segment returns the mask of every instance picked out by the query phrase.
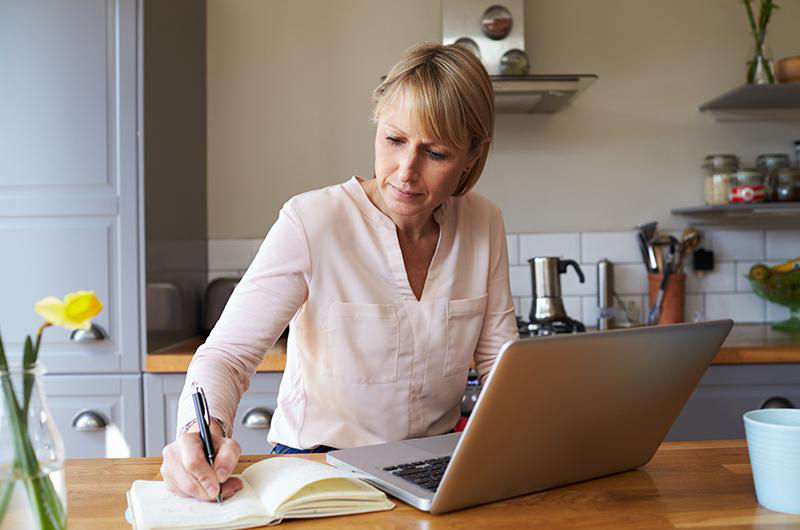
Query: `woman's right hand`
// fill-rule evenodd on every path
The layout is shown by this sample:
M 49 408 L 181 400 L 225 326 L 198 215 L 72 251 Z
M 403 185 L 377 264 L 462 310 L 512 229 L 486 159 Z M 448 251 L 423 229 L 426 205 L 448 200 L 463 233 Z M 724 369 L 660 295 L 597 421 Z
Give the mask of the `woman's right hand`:
M 204 500 L 215 500 L 221 486 L 222 499 L 228 498 L 243 487 L 240 479 L 230 477 L 242 451 L 237 441 L 212 432 L 212 440 L 216 454 L 213 470 L 206 460 L 201 439 L 196 429 L 192 432 L 180 433 L 175 442 L 169 444 L 162 451 L 163 460 L 160 471 L 168 490 L 174 494 L 185 497 L 192 497 Z

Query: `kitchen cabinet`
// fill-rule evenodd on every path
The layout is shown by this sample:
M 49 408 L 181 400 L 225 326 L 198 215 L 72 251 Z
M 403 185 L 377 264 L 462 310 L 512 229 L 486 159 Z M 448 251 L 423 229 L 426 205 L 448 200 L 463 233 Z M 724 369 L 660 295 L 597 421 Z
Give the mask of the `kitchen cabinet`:
M 233 437 L 241 444 L 242 454 L 266 454 L 273 448 L 267 441 L 267 437 L 271 416 L 277 406 L 277 396 L 282 373 L 257 373 L 252 378 L 249 390 L 243 395 L 233 424 Z M 144 378 L 145 428 L 145 456 L 159 456 L 163 447 L 174 440 L 177 424 L 177 413 L 178 399 L 185 380 L 185 374 L 157 374 L 145 373 Z
M 82 344 L 70 341 L 68 332 L 59 328 L 47 329 L 39 355 L 51 373 L 97 373 L 138 372 L 140 366 L 138 206 L 136 46 L 137 17 L 135 1 L 28 2 L 24 0 L 8 0 L 0 3 L 0 69 L 4 73 L 0 91 L 0 246 L 4 254 L 0 264 L 0 290 L 6 303 L 0 305 L 0 319 L 5 347 L 13 358 L 20 354 L 25 336 L 36 331 L 42 320 L 32 311 L 36 301 L 50 295 L 61 297 L 75 290 L 93 290 L 104 303 L 103 311 L 95 321 L 106 330 L 106 338 Z
M 666 437 L 667 441 L 723 439 L 744 438 L 743 414 L 748 411 L 761 408 L 769 399 L 779 403 L 779 398 L 787 400 L 796 408 L 800 407 L 800 364 L 751 364 L 749 365 L 712 365 L 708 369 Z
M 141 375 L 45 375 L 43 381 L 49 407 L 63 439 L 66 458 L 92 458 L 141 456 L 143 451 L 142 422 L 142 403 Z
M 0 69 L 4 73 L 0 91 L 0 247 L 4 252 L 0 265 L 0 324 L 6 349 L 13 363 L 18 363 L 25 335 L 35 332 L 42 320 L 32 309 L 39 299 L 80 290 L 94 290 L 105 306 L 94 322 L 104 330 L 104 338 L 82 342 L 73 341 L 68 330 L 48 328 L 39 355 L 48 372 L 46 388 L 69 457 L 140 456 L 144 449 L 141 363 L 147 351 L 196 335 L 199 295 L 207 279 L 205 177 L 205 1 L 85 0 L 37 2 L 6 0 L 0 4 Z M 74 431 L 73 420 L 84 408 L 94 412 L 78 422 L 88 429 L 107 422 L 104 429 Z

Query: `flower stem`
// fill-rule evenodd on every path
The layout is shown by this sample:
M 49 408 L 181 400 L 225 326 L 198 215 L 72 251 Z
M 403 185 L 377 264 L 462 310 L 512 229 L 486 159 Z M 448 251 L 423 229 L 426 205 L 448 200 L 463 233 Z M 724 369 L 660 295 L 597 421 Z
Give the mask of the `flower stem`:
M 13 490 L 15 483 L 14 479 L 7 482 L 0 482 L 0 525 L 4 519 Z
M 27 433 L 27 422 L 23 419 L 22 410 L 17 400 L 9 373 L 6 356 L 0 338 L 0 385 L 7 410 L 7 414 L 13 435 L 15 454 L 14 468 L 22 470 L 26 479 L 26 483 L 29 499 L 37 515 L 42 529 L 64 529 L 66 525 L 66 516 L 64 508 L 49 476 L 43 474 Z M 25 346 L 31 342 L 29 336 Z

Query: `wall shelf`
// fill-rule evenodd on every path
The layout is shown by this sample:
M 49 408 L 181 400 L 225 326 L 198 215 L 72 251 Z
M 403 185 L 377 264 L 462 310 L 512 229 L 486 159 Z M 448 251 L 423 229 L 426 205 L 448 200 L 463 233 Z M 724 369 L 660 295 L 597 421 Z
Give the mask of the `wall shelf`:
M 800 121 L 800 83 L 760 85 L 748 84 L 742 85 L 720 96 L 705 103 L 699 107 L 700 111 L 711 113 L 717 121 Z
M 800 229 L 800 202 L 733 204 L 713 206 L 703 206 L 673 209 L 670 214 L 690 218 L 692 223 L 696 225 L 766 228 L 787 228 Z

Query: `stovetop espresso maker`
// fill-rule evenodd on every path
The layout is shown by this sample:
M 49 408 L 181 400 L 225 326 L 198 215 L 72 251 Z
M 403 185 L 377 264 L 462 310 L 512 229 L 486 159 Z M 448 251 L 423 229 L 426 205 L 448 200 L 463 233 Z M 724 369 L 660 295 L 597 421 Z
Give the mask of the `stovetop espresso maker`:
M 561 290 L 560 275 L 566 273 L 569 266 L 573 267 L 578 275 L 581 283 L 585 283 L 585 277 L 579 265 L 573 260 L 563 260 L 557 257 L 536 257 L 529 259 L 531 271 L 533 291 L 533 300 L 530 313 L 530 326 L 534 327 L 555 324 L 565 325 L 571 329 L 557 330 L 553 332 L 566 332 L 585 331 L 583 324 L 568 317 L 565 310 L 561 296 Z

